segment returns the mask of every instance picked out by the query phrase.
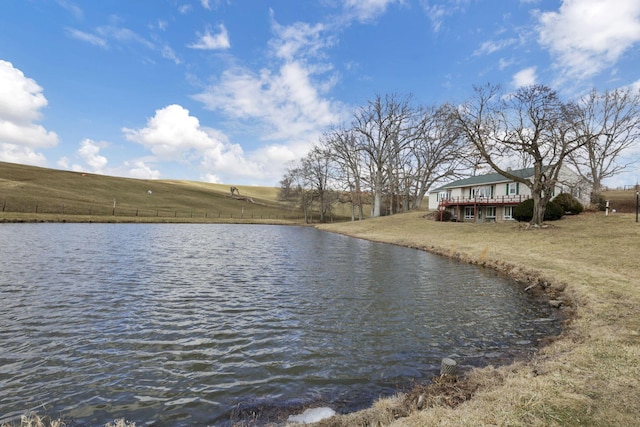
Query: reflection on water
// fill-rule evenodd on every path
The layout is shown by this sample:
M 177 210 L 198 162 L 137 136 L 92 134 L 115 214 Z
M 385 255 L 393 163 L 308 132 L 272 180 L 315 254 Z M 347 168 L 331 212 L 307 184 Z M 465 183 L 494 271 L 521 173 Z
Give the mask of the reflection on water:
M 0 226 L 1 255 L 0 260 L 0 421 L 14 420 L 29 409 L 55 416 L 64 415 L 95 426 L 123 416 L 143 425 L 154 420 L 157 425 L 225 425 L 234 409 L 255 405 L 276 407 L 322 401 L 342 412 L 368 406 L 377 396 L 389 394 L 413 380 L 424 381 L 437 373 L 441 357 L 453 356 L 462 364 L 475 365 L 534 348 L 537 337 L 558 332 L 559 325 L 548 308 L 533 303 L 521 290 L 490 272 L 415 250 L 354 239 L 302 227 L 238 225 L 14 224 Z

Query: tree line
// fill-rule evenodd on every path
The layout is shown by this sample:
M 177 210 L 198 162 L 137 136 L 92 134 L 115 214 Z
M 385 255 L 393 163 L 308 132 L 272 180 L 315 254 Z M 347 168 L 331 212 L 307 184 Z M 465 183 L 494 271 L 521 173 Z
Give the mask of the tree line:
M 371 205 L 370 217 L 375 217 L 419 208 L 424 197 L 434 186 L 490 168 L 530 189 L 534 203 L 533 224 L 541 224 L 546 206 L 559 179 L 560 169 L 567 164 L 592 186 L 591 199 L 595 203 L 599 198 L 603 180 L 615 176 L 629 167 L 633 161 L 622 161 L 640 137 L 640 90 L 625 88 L 602 92 L 594 90 L 574 101 L 562 101 L 555 90 L 543 85 L 531 85 L 506 94 L 497 84 L 473 87 L 473 95 L 463 103 L 426 106 L 415 105 L 412 95 L 379 95 L 354 111 L 349 124 L 337 125 L 325 132 L 308 154 L 289 167 L 280 183 L 280 197 L 301 207 L 306 220 L 310 220 L 312 211 L 319 212 L 319 221 L 324 222 L 337 202 L 349 203 L 352 220 L 364 218 L 364 205 Z M 531 179 L 512 174 L 511 169 L 533 168 L 534 174 Z

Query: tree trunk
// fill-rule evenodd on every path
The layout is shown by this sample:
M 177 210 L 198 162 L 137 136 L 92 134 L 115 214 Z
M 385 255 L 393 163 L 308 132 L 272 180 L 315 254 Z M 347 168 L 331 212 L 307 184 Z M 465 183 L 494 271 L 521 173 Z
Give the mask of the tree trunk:
M 534 202 L 533 211 L 533 215 L 532 219 L 530 223 L 532 225 L 539 226 L 543 224 L 544 218 L 544 214 L 546 209 L 546 205 L 541 198 L 539 193 L 533 191 L 533 198 Z
M 590 196 L 590 202 L 594 205 L 598 205 L 599 203 L 599 199 L 601 191 L 601 186 L 599 181 L 598 180 L 594 180 L 591 191 Z
M 380 191 L 375 191 L 374 198 L 374 202 L 372 210 L 372 217 L 379 217 L 381 214 L 381 210 L 382 196 Z

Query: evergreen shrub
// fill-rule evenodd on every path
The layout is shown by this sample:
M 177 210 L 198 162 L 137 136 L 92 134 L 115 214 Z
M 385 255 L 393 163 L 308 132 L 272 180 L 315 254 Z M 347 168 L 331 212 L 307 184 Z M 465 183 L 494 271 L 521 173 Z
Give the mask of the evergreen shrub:
M 514 207 L 513 212 L 513 218 L 520 222 L 530 222 L 533 216 L 533 199 L 528 199 Z M 544 221 L 552 221 L 560 219 L 563 215 L 563 209 L 557 204 L 552 201 L 548 201 L 545 211 Z
M 561 193 L 553 199 L 553 202 L 557 204 L 563 210 L 564 214 L 568 214 L 575 215 L 582 213 L 584 209 L 583 205 L 574 197 L 568 193 Z

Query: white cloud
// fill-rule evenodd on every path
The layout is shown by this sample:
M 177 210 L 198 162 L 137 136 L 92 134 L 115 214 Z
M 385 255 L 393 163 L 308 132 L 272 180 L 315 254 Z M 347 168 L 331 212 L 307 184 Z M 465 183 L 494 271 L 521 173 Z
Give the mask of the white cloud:
M 465 5 L 469 0 L 421 0 L 422 7 L 429 18 L 431 22 L 433 31 L 438 32 L 442 29 L 445 19 L 450 16 L 463 10 Z
M 167 45 L 162 48 L 161 53 L 164 58 L 172 61 L 176 64 L 181 64 L 182 61 L 180 60 L 172 48 Z
M 24 163 L 38 165 L 46 165 L 46 160 L 44 155 L 35 151 L 37 149 L 55 147 L 58 143 L 58 137 L 56 133 L 49 131 L 35 122 L 41 118 L 41 111 L 48 103 L 42 92 L 42 88 L 32 79 L 25 76 L 23 72 L 16 68 L 9 62 L 0 60 L 0 160 L 11 162 Z
M 72 14 L 75 18 L 75 19 L 79 20 L 83 19 L 84 15 L 84 13 L 82 9 L 71 2 L 66 0 L 58 0 L 58 4 Z
M 512 59 L 499 58 L 498 67 L 499 70 L 503 70 L 510 66 L 514 64 L 516 62 Z
M 190 115 L 189 111 L 179 105 L 174 104 L 157 110 L 154 116 L 147 121 L 147 126 L 140 129 L 133 129 L 123 128 L 126 139 L 141 144 L 152 152 L 159 161 L 176 161 L 189 165 L 196 165 L 203 173 L 203 177 L 209 174 L 224 178 L 233 176 L 237 178 L 246 178 L 260 180 L 273 177 L 264 175 L 269 173 L 270 167 L 266 163 L 270 159 L 258 157 L 254 160 L 248 158 L 240 145 L 230 143 L 225 135 L 219 131 L 208 127 L 202 126 L 198 118 Z
M 343 6 L 347 14 L 351 19 L 355 19 L 361 22 L 367 22 L 375 19 L 384 13 L 390 4 L 398 3 L 402 3 L 402 0 L 344 0 Z
M 601 0 L 563 0 L 558 12 L 548 12 L 539 14 L 539 43 L 548 49 L 555 60 L 555 66 L 561 69 L 566 79 L 585 79 L 595 75 L 614 65 L 628 49 L 640 41 L 640 2 L 636 0 L 617 0 L 613 3 Z
M 439 32 L 443 24 L 445 18 L 449 13 L 447 9 L 442 5 L 432 5 L 427 3 L 424 7 L 426 13 L 430 20 L 432 24 L 432 28 L 434 32 Z
M 41 118 L 40 109 L 46 106 L 48 103 L 42 92 L 42 88 L 32 79 L 28 78 L 18 69 L 13 67 L 12 63 L 6 61 L 0 60 L 0 118 L 14 122 L 27 123 Z
M 193 97 L 205 104 L 206 108 L 213 110 L 220 110 L 230 117 L 240 119 L 259 120 L 264 125 L 265 139 L 308 139 L 310 135 L 316 136 L 326 126 L 340 121 L 340 107 L 323 98 L 316 87 L 322 85 L 314 83 L 311 70 L 298 61 L 283 64 L 275 75 L 265 68 L 257 75 L 245 69 L 232 69 L 224 72 L 218 84 L 210 87 L 204 92 Z
M 523 69 L 518 72 L 514 74 L 512 81 L 512 85 L 516 88 L 533 85 L 536 84 L 537 79 L 536 72 L 536 66 Z
M 154 116 L 147 121 L 147 127 L 138 130 L 123 128 L 126 139 L 142 144 L 162 160 L 175 160 L 181 156 L 185 161 L 192 156 L 191 151 L 202 152 L 211 147 L 220 146 L 225 144 L 205 129 L 201 127 L 198 118 L 190 115 L 188 110 L 179 105 L 174 104 L 156 111 Z
M 112 25 L 97 27 L 96 32 L 104 38 L 112 39 L 125 44 L 136 43 L 152 50 L 155 48 L 154 44 L 127 27 L 120 27 Z
M 87 138 L 80 142 L 80 147 L 77 152 L 78 155 L 90 169 L 91 172 L 100 173 L 104 173 L 104 168 L 108 162 L 107 158 L 101 155 L 100 154 L 100 144 L 93 141 L 93 140 Z M 74 165 L 73 170 L 85 170 L 85 167 Z
M 61 169 L 65 169 L 66 170 L 70 169 L 70 159 L 65 156 L 63 156 L 56 162 L 57 166 Z
M 177 64 L 183 63 L 173 49 L 166 43 L 163 44 L 157 37 L 152 37 L 153 42 L 140 35 L 131 29 L 114 25 L 96 27 L 95 33 L 86 32 L 71 28 L 66 28 L 66 32 L 70 37 L 83 42 L 106 49 L 113 45 L 118 45 L 133 46 L 138 45 L 155 52 L 159 54 L 164 58 L 169 60 Z M 164 31 L 168 25 L 165 21 L 158 21 L 158 29 Z
M 145 179 L 160 179 L 160 173 L 157 169 L 153 169 L 142 160 L 137 160 L 132 163 L 128 162 L 125 162 L 124 166 L 127 170 L 122 174 L 132 178 Z
M 87 33 L 76 29 L 70 28 L 65 29 L 69 35 L 73 38 L 93 45 L 105 48 L 107 47 L 107 41 L 103 38 L 93 34 Z
M 0 161 L 12 163 L 35 165 L 36 166 L 47 166 L 47 160 L 43 154 L 39 153 L 28 147 L 12 144 L 8 144 L 0 142 Z
M 212 35 L 208 28 L 203 35 L 199 35 L 199 37 L 197 41 L 187 46 L 188 47 L 193 49 L 212 50 L 230 49 L 230 43 L 227 30 L 224 25 L 220 24 L 218 27 L 219 33 Z
M 483 42 L 481 45 L 473 54 L 477 56 L 480 55 L 488 55 L 501 50 L 514 44 L 519 40 L 512 38 L 510 39 L 504 39 L 495 41 L 491 40 Z
M 272 12 L 272 29 L 277 37 L 268 42 L 271 48 L 277 57 L 286 60 L 290 60 L 296 58 L 322 56 L 322 49 L 334 45 L 335 39 L 327 35 L 327 30 L 323 24 L 319 23 L 312 25 L 302 22 L 298 22 L 288 26 L 279 25 L 273 18 Z

